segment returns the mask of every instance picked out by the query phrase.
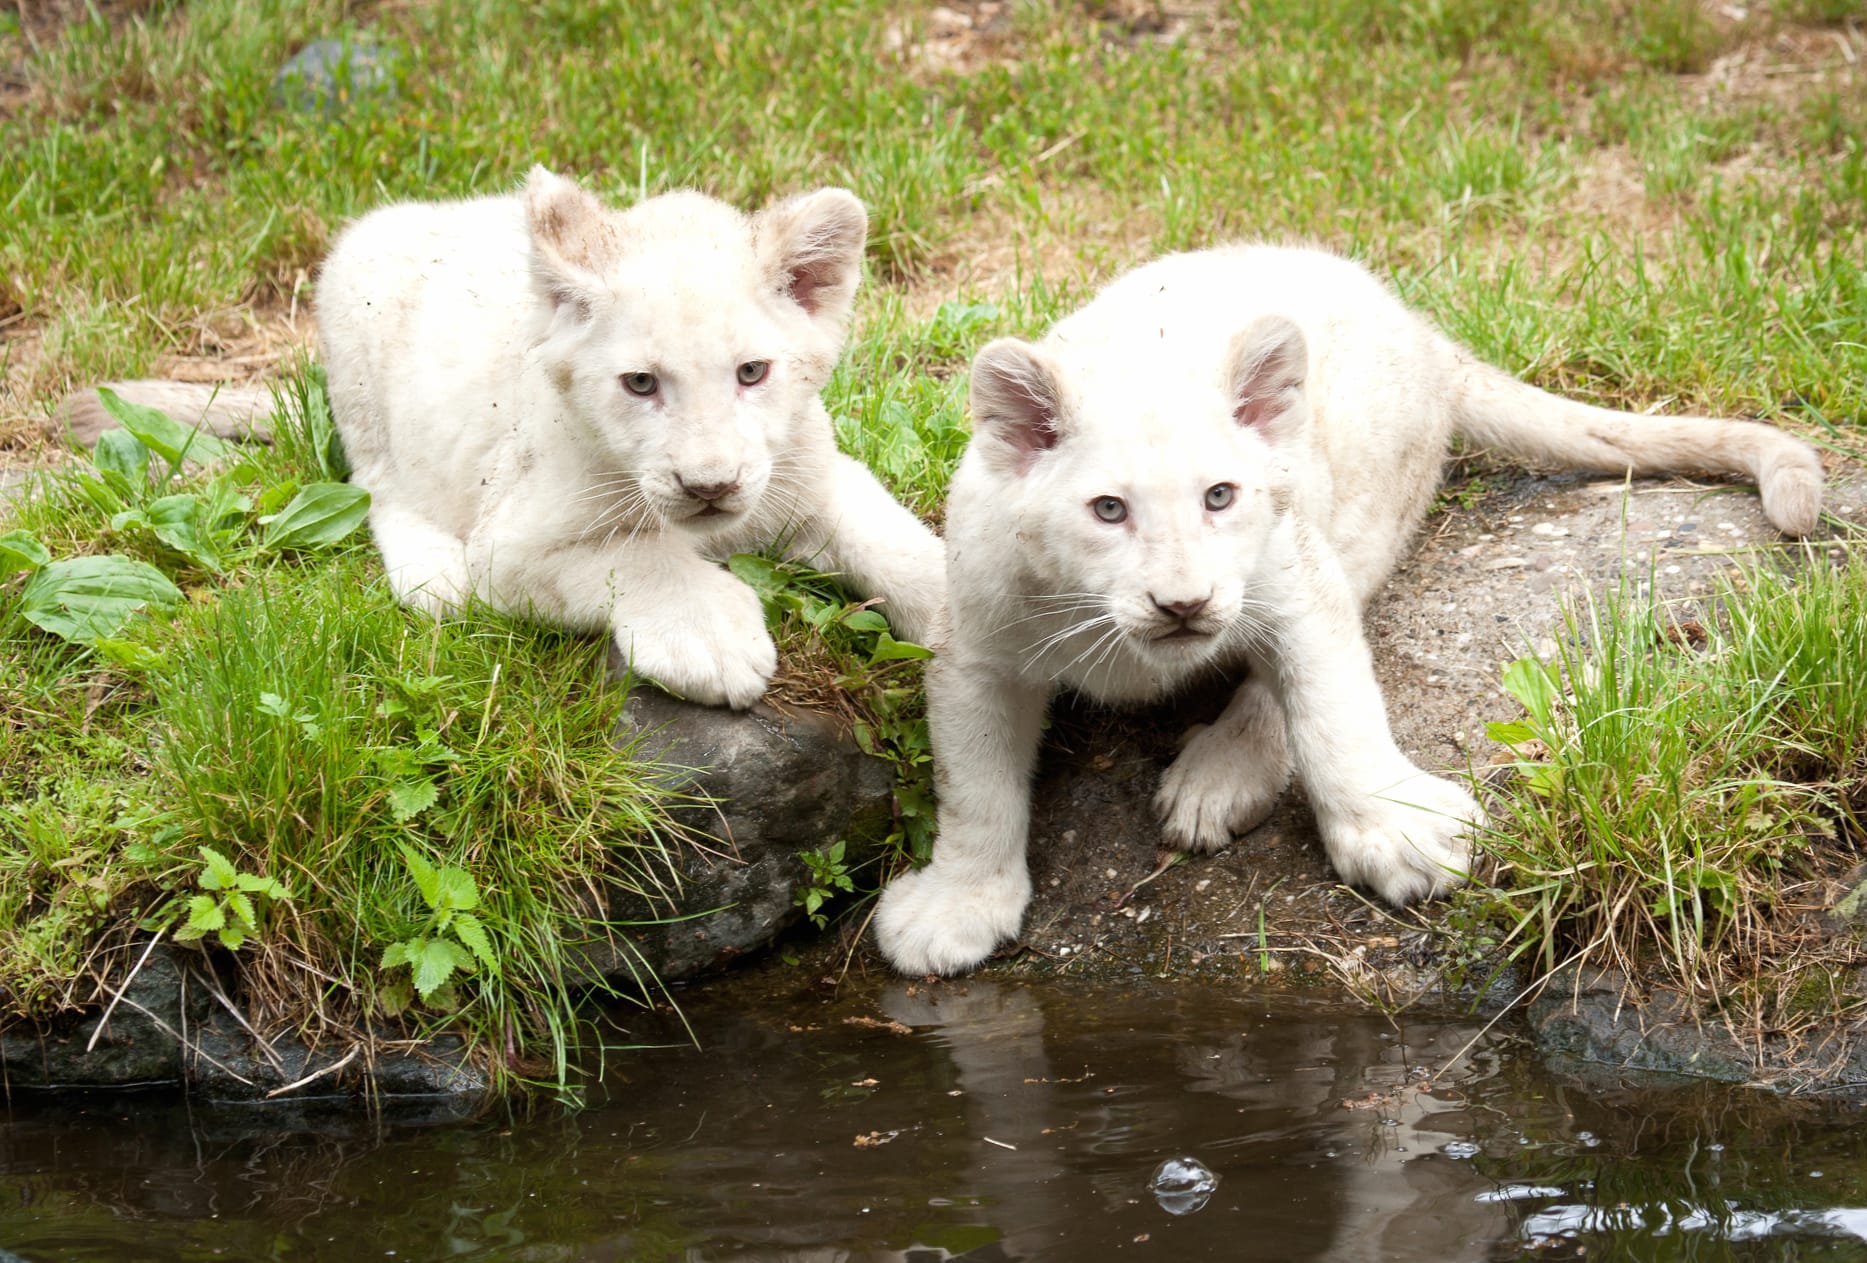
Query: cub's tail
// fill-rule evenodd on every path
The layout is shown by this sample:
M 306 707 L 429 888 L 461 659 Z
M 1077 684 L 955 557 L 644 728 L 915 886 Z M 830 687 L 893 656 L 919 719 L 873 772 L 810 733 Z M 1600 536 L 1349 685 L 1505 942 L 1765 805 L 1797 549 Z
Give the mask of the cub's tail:
M 267 386 L 173 382 L 162 379 L 108 383 L 107 388 L 129 401 L 158 409 L 177 420 L 226 439 L 268 441 L 275 403 L 273 393 Z M 86 388 L 65 397 L 59 415 L 71 439 L 85 446 L 93 446 L 104 431 L 118 427 L 115 419 L 106 411 L 96 388 Z
M 1487 365 L 1466 359 L 1460 372 L 1454 410 L 1455 431 L 1468 442 L 1501 450 L 1532 463 L 1616 473 L 1686 472 L 1747 475 L 1758 484 L 1766 518 L 1783 533 L 1800 537 L 1814 530 L 1820 514 L 1823 471 L 1815 449 L 1790 434 L 1762 423 L 1691 416 L 1662 417 L 1629 414 L 1590 406 L 1551 395 Z

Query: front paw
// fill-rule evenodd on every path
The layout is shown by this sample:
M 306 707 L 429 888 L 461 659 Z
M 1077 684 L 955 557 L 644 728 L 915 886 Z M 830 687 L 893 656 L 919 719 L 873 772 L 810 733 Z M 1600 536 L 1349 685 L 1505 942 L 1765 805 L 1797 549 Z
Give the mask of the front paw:
M 1227 727 L 1216 725 L 1193 729 L 1164 778 L 1154 800 L 1168 845 L 1197 853 L 1216 850 L 1266 819 L 1289 782 L 1292 767 L 1282 749 L 1253 748 Z
M 1469 833 L 1484 821 L 1483 809 L 1461 786 L 1410 768 L 1355 803 L 1333 808 L 1317 807 L 1328 856 L 1344 882 L 1369 888 L 1389 903 L 1402 906 L 1449 892 L 1468 879 L 1472 856 Z
M 656 617 L 617 623 L 616 642 L 629 662 L 631 672 L 649 680 L 678 697 L 704 704 L 746 709 L 762 697 L 777 667 L 776 648 L 764 625 L 761 606 L 753 591 L 721 573 L 727 584 L 703 586 L 685 608 L 657 613 Z
M 1029 875 L 1021 868 L 983 878 L 962 878 L 936 863 L 896 878 L 882 894 L 875 920 L 877 941 L 888 962 L 906 976 L 965 972 L 982 962 L 1001 943 L 1016 935 L 1032 891 Z

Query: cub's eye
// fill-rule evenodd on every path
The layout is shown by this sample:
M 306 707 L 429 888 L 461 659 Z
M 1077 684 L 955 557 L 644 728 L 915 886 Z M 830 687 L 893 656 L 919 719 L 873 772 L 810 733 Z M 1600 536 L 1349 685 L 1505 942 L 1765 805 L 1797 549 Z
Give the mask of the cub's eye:
M 1204 499 L 1205 507 L 1210 511 L 1220 511 L 1229 507 L 1233 501 L 1236 487 L 1228 483 L 1220 483 L 1209 487 L 1205 493 Z
M 1103 496 L 1090 501 L 1090 507 L 1097 518 L 1105 523 L 1114 524 L 1124 521 L 1128 512 L 1125 502 L 1120 498 L 1113 496 Z
M 647 397 L 655 395 L 658 390 L 658 380 L 654 373 L 638 371 L 621 374 L 620 380 L 625 390 L 638 397 Z
M 755 360 L 740 364 L 737 369 L 737 379 L 740 384 L 746 386 L 756 385 L 766 378 L 769 368 L 769 362 Z

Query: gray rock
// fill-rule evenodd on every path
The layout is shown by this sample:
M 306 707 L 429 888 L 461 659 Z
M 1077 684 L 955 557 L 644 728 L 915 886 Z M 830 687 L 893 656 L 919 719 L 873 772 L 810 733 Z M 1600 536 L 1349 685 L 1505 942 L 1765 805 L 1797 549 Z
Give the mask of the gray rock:
M 595 945 L 587 954 L 593 970 L 625 984 L 640 979 L 643 965 L 664 982 L 683 981 L 714 972 L 767 945 L 802 918 L 794 896 L 807 871 L 796 854 L 846 839 L 854 851 L 885 832 L 891 805 L 893 773 L 885 761 L 863 754 L 843 726 L 826 715 L 778 710 L 763 703 L 744 713 L 694 705 L 639 685 L 633 688 L 618 726 L 617 741 L 632 745 L 640 758 L 659 762 L 664 785 L 695 800 L 674 812 L 679 823 L 702 842 L 680 847 L 681 890 L 674 910 L 620 894 L 607 911 L 612 920 L 640 923 L 627 931 L 625 941 Z
M 295 112 L 332 115 L 394 99 L 397 92 L 397 80 L 403 61 L 400 53 L 365 38 L 353 37 L 319 39 L 304 46 L 277 71 L 271 88 L 274 106 Z
M 74 1020 L 54 1020 L 33 1031 L 17 1025 L 0 1034 L 0 1061 L 8 1082 L 38 1087 L 113 1086 L 179 1083 L 183 1077 L 181 1032 L 204 1014 L 205 996 L 184 986 L 182 967 L 173 950 L 165 947 L 152 951 L 125 988 L 122 998 L 107 1015 L 102 1008 Z
M 105 1022 L 103 1009 L 49 1021 L 36 1030 L 16 1025 L 0 1035 L 0 1063 L 11 1086 L 58 1089 L 175 1085 L 207 1100 L 260 1101 L 277 1089 L 326 1069 L 345 1054 L 307 1045 L 289 1032 L 271 1038 L 264 1048 L 212 999 L 205 957 L 192 949 L 160 946 L 148 955 Z M 277 1100 L 298 1102 L 308 1098 L 351 1098 L 365 1092 L 379 1099 L 436 1098 L 449 1102 L 448 1111 L 463 1116 L 484 1102 L 489 1085 L 484 1074 L 463 1060 L 463 1047 L 456 1037 L 440 1036 L 417 1051 L 362 1058 Z
M 1545 1054 L 1642 1071 L 1687 1075 L 1729 1082 L 1748 1082 L 1759 1077 L 1759 1063 L 1718 1021 L 1695 1017 L 1684 996 L 1659 988 L 1646 995 L 1632 988 L 1624 976 L 1608 969 L 1581 974 L 1572 968 L 1556 975 L 1529 1006 L 1525 1017 Z

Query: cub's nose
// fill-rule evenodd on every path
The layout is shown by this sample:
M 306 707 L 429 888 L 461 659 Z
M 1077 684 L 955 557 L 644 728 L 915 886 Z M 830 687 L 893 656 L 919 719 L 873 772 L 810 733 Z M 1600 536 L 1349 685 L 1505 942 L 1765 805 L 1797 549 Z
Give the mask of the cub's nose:
M 695 499 L 710 503 L 731 495 L 740 489 L 741 484 L 737 477 L 727 480 L 711 482 L 690 482 L 677 476 L 677 481 L 684 493 Z
M 1189 620 L 1201 613 L 1209 604 L 1210 596 L 1187 600 L 1164 600 L 1150 593 L 1150 598 L 1158 609 L 1183 621 Z

